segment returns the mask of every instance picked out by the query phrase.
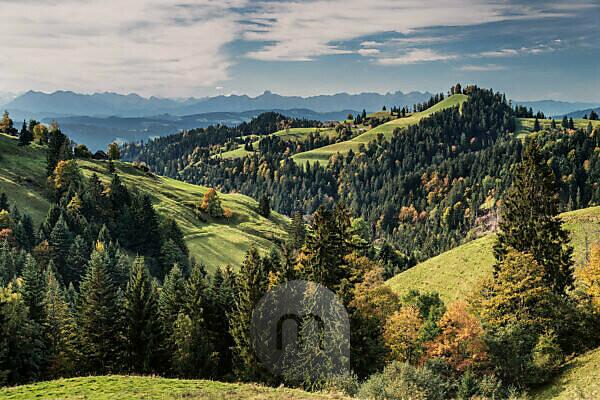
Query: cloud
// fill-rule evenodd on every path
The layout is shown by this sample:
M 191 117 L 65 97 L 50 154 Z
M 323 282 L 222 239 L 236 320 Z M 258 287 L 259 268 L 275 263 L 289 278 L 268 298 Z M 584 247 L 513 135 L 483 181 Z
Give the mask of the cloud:
M 401 55 L 393 57 L 385 57 L 379 58 L 375 61 L 381 65 L 402 65 L 427 62 L 452 60 L 458 57 L 455 55 L 439 53 L 430 49 L 412 49 Z
M 466 72 L 487 72 L 505 70 L 506 68 L 505 66 L 494 64 L 487 64 L 483 65 L 464 65 L 457 68 L 458 70 Z
M 247 53 L 248 57 L 261 60 L 278 61 L 307 61 L 319 56 L 353 53 L 341 45 L 345 41 L 385 32 L 393 32 L 409 34 L 420 28 L 435 26 L 463 26 L 503 20 L 507 18 L 508 11 L 515 12 L 516 6 L 487 0 L 433 0 L 426 3 L 416 0 L 399 1 L 391 0 L 350 0 L 344 1 L 315 0 L 299 2 L 268 2 L 260 3 L 260 10 L 247 16 L 248 26 L 243 35 L 243 40 L 265 43 L 260 49 Z
M 357 53 L 363 56 L 373 56 L 379 54 L 381 51 L 379 49 L 371 48 L 362 48 L 357 51 Z
M 196 94 L 201 88 L 212 88 L 218 83 L 228 78 L 228 70 L 232 62 L 224 51 L 224 46 L 234 40 L 240 33 L 237 15 L 230 10 L 245 4 L 243 0 L 218 1 L 210 0 L 192 0 L 178 4 L 169 0 L 61 0 L 31 0 L 16 2 L 0 2 L 0 14 L 4 17 L 0 29 L 4 50 L 11 58 L 10 62 L 0 61 L 0 86 L 19 87 L 23 89 L 53 90 L 59 88 L 81 91 L 103 90 L 108 87 L 124 92 L 175 96 Z

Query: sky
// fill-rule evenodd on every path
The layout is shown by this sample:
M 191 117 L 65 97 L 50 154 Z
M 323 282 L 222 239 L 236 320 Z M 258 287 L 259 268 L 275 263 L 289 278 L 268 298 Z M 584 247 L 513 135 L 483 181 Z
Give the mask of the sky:
M 0 0 L 0 52 L 0 92 L 72 90 L 83 93 L 107 91 L 165 97 L 196 97 L 233 94 L 257 95 L 267 90 L 286 95 L 304 96 L 345 92 L 446 91 L 455 82 L 473 83 L 505 92 L 512 98 L 522 100 L 547 99 L 600 102 L 600 2 L 596 0 L 546 1 L 534 0 L 335 0 L 258 1 L 244 0 Z

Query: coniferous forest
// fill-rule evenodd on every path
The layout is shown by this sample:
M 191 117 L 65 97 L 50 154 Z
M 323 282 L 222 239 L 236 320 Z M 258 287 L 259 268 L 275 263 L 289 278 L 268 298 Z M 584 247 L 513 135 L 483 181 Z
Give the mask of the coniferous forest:
M 220 125 L 195 129 L 141 143 L 112 144 L 106 153 L 93 155 L 85 146 L 74 144 L 55 124 L 44 130 L 34 122 L 5 134 L 19 135 L 19 146 L 42 146 L 46 154 L 46 196 L 51 205 L 39 227 L 8 192 L 0 194 L 0 385 L 9 386 L 66 377 L 115 374 L 137 374 L 280 385 L 370 399 L 517 399 L 551 381 L 569 359 L 600 346 L 600 245 L 592 242 L 583 264 L 576 266 L 570 236 L 559 213 L 600 205 L 600 131 L 589 124 L 584 128 L 554 123 L 544 130 L 531 110 L 512 106 L 503 94 L 473 86 L 454 86 L 449 93 L 469 96 L 463 104 L 439 111 L 413 125 L 397 129 L 389 139 L 381 135 L 360 149 L 332 155 L 326 165 L 317 163 L 296 164 L 293 155 L 351 139 L 367 116 L 337 124 L 294 119 L 270 111 L 235 127 Z M 350 367 L 335 374 L 313 376 L 309 362 L 296 364 L 282 374 L 275 374 L 263 365 L 254 350 L 251 329 L 253 311 L 265 294 L 284 283 L 296 280 L 315 281 L 335 293 L 348 313 L 350 328 Z M 218 193 L 241 193 L 256 199 L 258 213 L 266 219 L 276 212 L 289 217 L 286 236 L 265 253 L 252 246 L 241 265 L 224 265 L 210 273 L 199 256 L 192 257 L 181 226 L 158 213 L 151 194 L 125 184 L 114 165 L 127 160 L 148 172 L 212 188 L 197 203 L 201 218 L 225 218 L 232 212 L 221 205 Z M 397 293 L 385 281 L 432 257 L 494 231 L 494 270 L 465 300 L 447 301 L 436 291 Z M 78 163 L 93 157 L 110 172 L 110 182 L 93 173 L 86 177 Z M 301 141 L 272 134 L 283 129 L 317 128 Z M 516 135 L 518 118 L 535 117 L 539 127 L 525 136 Z M 439 93 L 426 103 L 413 106 L 413 112 L 421 112 L 445 99 Z M 245 151 L 240 157 L 224 158 L 220 153 L 241 147 Z M 308 344 L 305 356 L 319 351 L 319 342 Z M 410 113 L 407 108 L 393 107 L 396 118 Z

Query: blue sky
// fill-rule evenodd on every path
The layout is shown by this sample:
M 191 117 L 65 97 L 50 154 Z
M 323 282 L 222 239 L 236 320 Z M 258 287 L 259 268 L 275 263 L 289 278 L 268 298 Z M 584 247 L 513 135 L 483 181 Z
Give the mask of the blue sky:
M 288 95 L 309 95 L 325 93 L 376 91 L 445 91 L 454 82 L 471 82 L 506 92 L 511 98 L 527 100 L 548 98 L 600 102 L 600 5 L 598 1 L 448 0 L 423 1 L 411 0 L 328 1 L 172 0 L 0 0 L 2 52 L 11 56 L 0 58 L 0 91 L 69 90 L 84 92 L 110 91 L 172 97 L 203 96 L 234 93 L 256 95 L 266 90 Z

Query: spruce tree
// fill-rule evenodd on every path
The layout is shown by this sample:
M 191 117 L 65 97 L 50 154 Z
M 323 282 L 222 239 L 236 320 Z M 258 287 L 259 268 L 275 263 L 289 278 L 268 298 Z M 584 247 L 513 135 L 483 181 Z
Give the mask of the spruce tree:
M 174 332 L 174 325 L 182 308 L 185 291 L 185 280 L 181 268 L 176 264 L 167 275 L 165 279 L 158 298 L 158 313 L 160 322 L 162 343 L 161 348 L 161 358 L 164 363 L 170 363 L 171 357 L 175 350 L 175 346 L 173 334 Z M 165 367 L 165 371 L 171 368 Z
M 524 149 L 523 161 L 519 166 L 513 178 L 513 183 L 505 195 L 497 240 L 494 249 L 495 256 L 498 261 L 495 268 L 497 272 L 500 263 L 511 248 L 519 252 L 530 253 L 546 272 L 544 279 L 556 294 L 563 295 L 573 286 L 573 265 L 572 254 L 573 250 L 569 243 L 569 234 L 562 226 L 562 221 L 558 216 L 558 200 L 554 174 L 545 161 L 536 142 L 531 140 Z
M 100 248 L 92 253 L 85 276 L 81 283 L 78 312 L 78 324 L 82 344 L 81 348 L 87 370 L 96 373 L 117 372 L 122 362 L 123 347 L 123 332 L 119 325 L 121 309 L 120 297 L 108 269 L 107 257 L 104 249 Z
M 46 377 L 52 379 L 70 375 L 79 372 L 77 367 L 80 356 L 78 352 L 77 343 L 77 329 L 74 316 L 70 306 L 66 300 L 64 291 L 52 270 L 48 270 L 46 277 L 45 312 L 47 317 L 46 328 L 48 343 L 48 367 L 45 373 Z
M 269 197 L 265 194 L 260 198 L 259 205 L 259 214 L 267 219 L 270 215 L 271 211 L 270 205 L 270 201 Z
M 252 314 L 253 310 L 268 288 L 268 274 L 261 259 L 256 248 L 252 247 L 248 252 L 238 274 L 236 282 L 236 293 L 233 311 L 229 314 L 230 332 L 235 344 L 234 351 L 234 369 L 238 377 L 243 378 L 250 378 L 257 377 L 260 371 L 259 362 L 253 349 L 250 329 Z
M 29 310 L 29 318 L 40 327 L 44 324 L 46 319 L 45 314 L 45 307 L 44 302 L 46 290 L 46 276 L 44 270 L 40 267 L 32 256 L 28 254 L 22 274 L 23 284 L 21 288 L 23 299 Z
M 125 293 L 125 311 L 128 363 L 132 372 L 149 372 L 153 368 L 159 342 L 159 331 L 157 301 L 157 295 L 150 275 L 142 257 L 136 257 L 130 271 L 129 280 Z
M 25 146 L 30 144 L 33 139 L 33 133 L 28 130 L 27 125 L 25 121 L 23 121 L 23 124 L 20 132 L 19 133 L 19 138 L 18 145 L 21 146 Z
M 296 211 L 293 215 L 289 230 L 289 240 L 291 245 L 293 249 L 300 249 L 304 245 L 306 233 L 306 230 L 301 211 Z
M 85 272 L 85 268 L 89 257 L 89 247 L 85 240 L 82 236 L 79 235 L 75 237 L 69 249 L 68 255 L 66 259 L 66 267 L 64 271 L 63 281 L 67 286 L 71 283 L 78 287 L 81 279 Z
M 10 209 L 9 202 L 8 204 L 8 199 L 6 193 L 2 192 L 0 194 L 0 211 L 5 210 L 5 211 L 9 211 Z
M 51 247 L 52 255 L 52 259 L 60 275 L 61 279 L 65 280 L 65 275 L 68 275 L 66 262 L 72 242 L 72 234 L 62 215 L 61 214 L 50 234 L 49 243 Z

